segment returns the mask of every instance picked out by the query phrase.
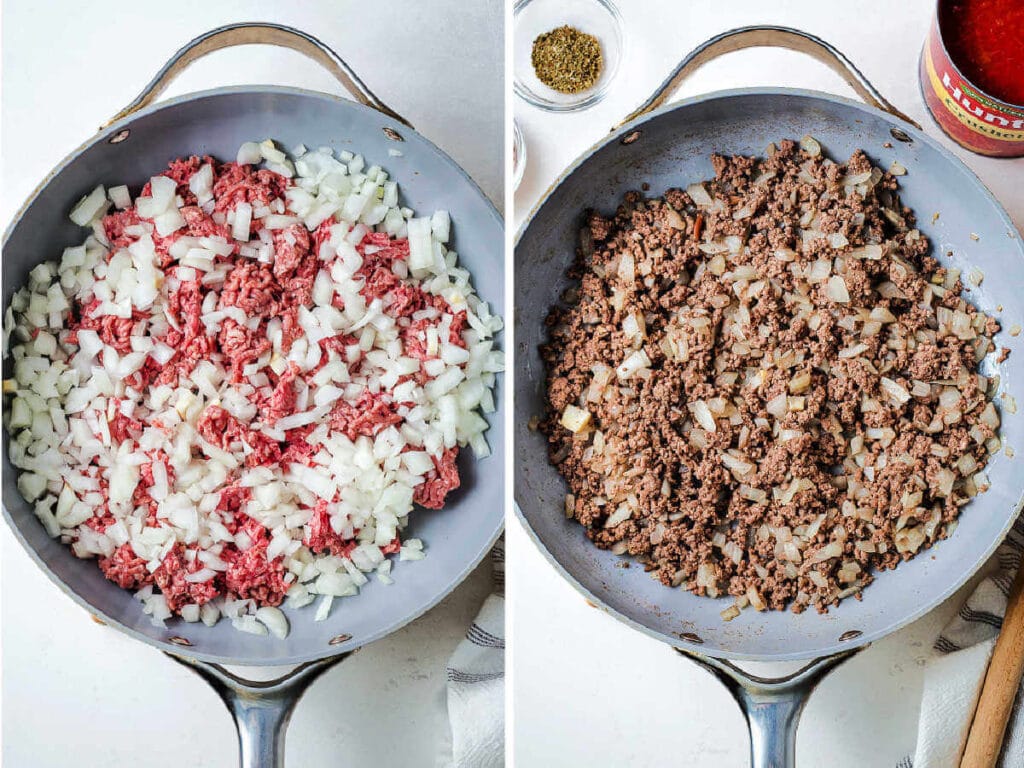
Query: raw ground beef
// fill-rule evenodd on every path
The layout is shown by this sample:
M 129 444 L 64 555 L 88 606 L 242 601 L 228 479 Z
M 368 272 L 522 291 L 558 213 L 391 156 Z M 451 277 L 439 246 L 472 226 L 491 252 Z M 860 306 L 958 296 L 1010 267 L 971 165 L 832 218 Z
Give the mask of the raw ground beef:
M 249 429 L 219 406 L 210 406 L 204 412 L 197 425 L 198 434 L 208 442 L 224 450 L 230 450 L 243 443 L 252 450 L 246 457 L 246 464 L 253 467 L 275 463 L 281 459 L 282 445 L 262 433 Z
M 173 612 L 178 612 L 183 605 L 190 603 L 201 605 L 221 594 L 221 586 L 216 579 L 206 582 L 193 583 L 186 580 L 186 574 L 197 572 L 201 566 L 200 560 L 193 560 L 191 567 L 186 563 L 183 546 L 178 543 L 165 558 L 160 566 L 153 574 L 153 580 L 167 600 L 168 608 Z
M 456 465 L 458 454 L 458 447 L 446 450 L 440 460 L 432 456 L 435 469 L 422 484 L 416 487 L 414 494 L 414 501 L 422 506 L 432 509 L 441 509 L 448 494 L 460 486 L 460 479 Z
M 151 583 L 153 579 L 146 566 L 146 561 L 136 555 L 130 544 L 126 543 L 117 548 L 112 556 L 100 558 L 98 563 L 105 576 L 123 589 L 137 590 Z
M 341 557 L 347 557 L 356 545 L 355 540 L 345 540 L 331 528 L 329 515 L 327 511 L 327 501 L 320 500 L 312 517 L 309 524 L 309 532 L 305 541 L 306 545 L 314 552 L 325 553 Z
M 343 432 L 351 441 L 362 435 L 371 437 L 387 426 L 400 423 L 402 419 L 394 412 L 393 407 L 384 401 L 380 395 L 364 392 L 354 404 L 339 400 L 329 417 L 329 423 L 332 429 Z
M 549 439 L 551 460 L 569 483 L 565 513 L 579 521 L 597 546 L 637 557 L 664 583 L 713 597 L 728 594 L 737 600 L 722 616 L 731 619 L 744 607 L 823 611 L 872 582 L 874 570 L 892 568 L 946 536 L 968 498 L 987 487 L 984 463 L 999 446 L 997 412 L 990 401 L 999 383 L 978 375 L 978 361 L 994 349 L 990 338 L 1000 327 L 964 300 L 958 275 L 939 266 L 898 195 L 896 178 L 875 168 L 861 151 L 841 165 L 823 157 L 815 142 L 782 141 L 767 158 L 713 156 L 715 179 L 652 199 L 630 192 L 614 215 L 589 214 L 571 277 L 579 281 L 549 317 L 550 342 L 541 350 L 547 366 L 547 413 L 540 426 Z
M 282 602 L 290 585 L 285 579 L 285 572 L 279 558 L 268 561 L 266 552 L 268 543 L 265 532 L 244 552 L 231 551 L 228 555 L 230 563 L 224 578 L 226 590 L 242 599 L 253 599 L 260 605 L 278 606 Z

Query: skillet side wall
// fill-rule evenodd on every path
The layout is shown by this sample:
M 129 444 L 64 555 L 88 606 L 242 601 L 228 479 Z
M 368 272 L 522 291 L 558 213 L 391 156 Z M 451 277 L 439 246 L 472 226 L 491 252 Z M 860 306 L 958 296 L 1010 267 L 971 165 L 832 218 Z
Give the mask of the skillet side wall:
M 710 154 L 763 154 L 769 142 L 812 134 L 834 160 L 844 161 L 859 147 L 884 169 L 896 158 L 909 170 L 901 180 L 902 201 L 917 212 L 919 228 L 930 240 L 939 261 L 965 269 L 977 266 L 988 275 L 981 288 L 970 291 L 969 300 L 1000 319 L 1004 329 L 1024 322 L 1024 250 L 1009 218 L 974 175 L 925 134 L 869 107 L 829 94 L 791 89 L 745 89 L 686 100 L 632 124 L 577 161 L 524 224 L 516 244 L 514 478 L 517 509 L 532 538 L 562 574 L 594 601 L 631 626 L 678 647 L 729 658 L 770 660 L 803 659 L 836 652 L 879 638 L 918 617 L 950 595 L 980 567 L 1002 539 L 1020 507 L 1024 477 L 1012 460 L 1001 453 L 988 465 L 992 488 L 966 507 L 955 535 L 893 571 L 882 573 L 865 591 L 863 601 L 849 599 L 824 617 L 812 611 L 799 614 L 745 611 L 729 624 L 718 615 L 733 599 L 712 600 L 662 586 L 639 568 L 617 569 L 618 557 L 592 546 L 577 523 L 565 519 L 562 510 L 566 484 L 547 460 L 545 437 L 526 426 L 531 417 L 543 413 L 544 367 L 537 348 L 546 338 L 543 319 L 569 285 L 564 273 L 572 259 L 585 209 L 614 212 L 624 193 L 650 183 L 649 197 L 713 175 Z M 999 366 L 1003 390 L 1020 396 L 1024 351 L 1017 351 Z M 1024 446 L 1022 419 L 1004 411 L 1002 433 L 1011 447 Z M 913 138 L 911 144 L 895 140 L 889 129 L 896 128 Z M 1018 347 L 1005 330 L 996 339 L 998 345 Z M 638 140 L 624 146 L 620 139 L 639 127 Z M 679 633 L 696 633 L 702 644 L 682 640 Z M 862 634 L 843 643 L 838 638 L 851 630 Z M 986 360 L 986 374 L 995 368 Z
M 379 164 L 399 183 L 402 203 L 422 213 L 445 208 L 452 214 L 454 244 L 463 265 L 471 271 L 477 291 L 497 313 L 504 311 L 503 232 L 501 217 L 479 189 L 451 159 L 416 132 L 359 104 L 323 94 L 292 88 L 245 86 L 192 94 L 156 105 L 102 132 L 101 137 L 63 162 L 6 234 L 3 256 L 3 308 L 39 261 L 59 258 L 64 247 L 80 243 L 86 233 L 66 219 L 73 204 L 97 185 L 129 184 L 134 195 L 147 180 L 179 155 L 210 154 L 223 161 L 233 160 L 241 142 L 271 137 L 289 149 L 301 143 L 311 148 L 323 145 L 364 154 L 368 165 Z M 136 638 L 168 651 L 183 652 L 168 639 L 176 635 L 191 640 L 190 656 L 229 664 L 286 665 L 344 652 L 384 636 L 425 612 L 453 589 L 480 562 L 500 532 L 503 521 L 504 420 L 500 379 L 495 393 L 498 411 L 489 417 L 492 456 L 478 463 L 467 448 L 459 464 L 464 483 L 441 512 L 416 508 L 406 535 L 423 538 L 428 556 L 424 561 L 396 564 L 395 584 L 386 586 L 371 578 L 359 597 L 336 600 L 328 621 L 313 622 L 312 608 L 288 612 L 292 633 L 284 640 L 240 633 L 224 620 L 213 628 L 170 621 L 166 629 L 152 626 L 131 594 L 106 580 L 93 561 L 78 560 L 59 542 L 49 539 L 15 486 L 17 473 L 7 458 L 8 431 L 3 432 L 3 498 L 5 515 L 30 554 L 66 594 Z M 132 132 L 126 141 L 113 145 L 107 141 L 126 125 Z M 393 142 L 380 130 L 384 125 L 398 131 L 406 141 Z M 330 647 L 327 640 L 345 633 L 352 639 Z M 400 149 L 403 157 L 389 157 L 388 149 Z

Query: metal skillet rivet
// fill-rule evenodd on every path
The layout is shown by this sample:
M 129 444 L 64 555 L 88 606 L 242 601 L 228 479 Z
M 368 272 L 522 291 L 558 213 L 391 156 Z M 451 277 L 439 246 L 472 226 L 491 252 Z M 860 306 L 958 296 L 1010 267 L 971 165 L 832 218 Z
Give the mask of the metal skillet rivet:
M 855 639 L 861 636 L 863 632 L 859 630 L 849 630 L 840 635 L 839 640 L 841 642 L 843 642 Z
M 395 130 L 386 126 L 382 128 L 382 129 L 386 136 L 393 141 L 404 142 L 404 137 L 399 133 Z
M 641 136 L 641 131 L 635 130 L 622 138 L 621 142 L 623 145 L 627 145 L 631 144 L 637 140 Z
M 912 143 L 913 139 L 906 133 L 900 129 L 892 127 L 894 128 L 890 128 L 890 134 L 897 140 L 901 142 L 908 143 Z
M 118 144 L 124 141 L 129 137 L 130 133 L 130 129 L 123 129 L 116 134 L 108 140 L 108 143 L 113 144 Z
M 329 645 L 333 646 L 338 645 L 351 640 L 352 636 L 349 634 L 341 634 L 334 637 L 329 640 Z
M 187 639 L 183 637 L 179 636 L 170 636 L 169 641 L 175 644 L 183 646 L 192 646 L 192 643 Z
M 696 634 L 691 632 L 684 632 L 679 635 L 681 639 L 697 644 L 703 644 L 704 642 L 702 638 Z

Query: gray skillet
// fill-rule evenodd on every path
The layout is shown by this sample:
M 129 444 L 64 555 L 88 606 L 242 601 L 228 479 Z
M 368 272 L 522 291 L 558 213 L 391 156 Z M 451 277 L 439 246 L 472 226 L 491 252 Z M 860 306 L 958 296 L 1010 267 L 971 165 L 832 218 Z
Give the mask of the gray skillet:
M 987 561 L 1014 521 L 1024 494 L 1024 475 L 1014 461 L 1001 454 L 990 463 L 991 490 L 969 503 L 954 534 L 924 555 L 878 577 L 860 601 L 848 600 L 827 615 L 747 611 L 727 624 L 719 616 L 731 599 L 712 600 L 665 587 L 638 568 L 616 568 L 617 556 L 592 546 L 577 523 L 565 519 L 561 511 L 567 486 L 547 459 L 544 436 L 527 428 L 531 417 L 543 412 L 545 377 L 537 347 L 547 338 L 543 319 L 569 285 L 563 275 L 572 260 L 584 209 L 614 211 L 624 193 L 647 181 L 654 195 L 713 175 L 710 154 L 761 154 L 769 142 L 812 134 L 832 157 L 842 160 L 861 147 L 886 167 L 896 158 L 909 170 L 900 191 L 903 202 L 918 212 L 920 229 L 931 239 L 938 259 L 966 269 L 979 266 L 988 277 L 970 299 L 1002 321 L 1004 329 L 1024 322 L 1024 251 L 1012 222 L 993 196 L 960 161 L 884 100 L 843 55 L 824 41 L 799 31 L 780 27 L 748 27 L 720 34 L 689 54 L 649 100 L 604 139 L 580 156 L 548 191 L 521 228 L 516 242 L 514 476 L 517 510 L 530 535 L 555 568 L 593 603 L 637 630 L 669 644 L 711 668 L 738 698 L 751 727 L 754 766 L 793 765 L 796 724 L 807 695 L 826 672 L 856 650 L 910 623 L 949 597 Z M 868 105 L 820 92 L 775 88 L 745 89 L 711 93 L 662 107 L 678 84 L 702 64 L 726 52 L 754 46 L 781 46 L 810 54 L 840 73 Z M 726 659 L 757 661 L 813 660 L 795 676 L 777 681 L 749 676 Z M 998 366 L 1002 390 L 1012 392 L 1024 377 L 1024 354 L 1018 352 Z M 1024 445 L 1024 423 L 1004 410 L 1002 432 L 1010 446 Z M 1005 330 L 996 341 L 1014 347 Z
M 479 294 L 498 312 L 503 308 L 503 224 L 491 202 L 456 163 L 378 99 L 328 46 L 305 33 L 275 24 L 228 25 L 200 36 L 178 51 L 135 101 L 52 171 L 22 207 L 5 234 L 3 249 L 3 306 L 34 266 L 81 240 L 81 232 L 65 216 L 78 199 L 99 184 L 127 184 L 136 189 L 172 159 L 197 153 L 233 160 L 241 142 L 271 137 L 288 147 L 328 145 L 340 150 L 350 147 L 385 166 L 400 186 L 404 204 L 418 210 L 448 209 L 453 217 L 454 246 L 472 274 Z M 478 463 L 467 450 L 459 463 L 463 484 L 442 511 L 415 510 L 407 535 L 422 538 L 428 551 L 427 559 L 397 567 L 394 585 L 369 582 L 359 596 L 338 602 L 327 621 L 314 622 L 311 610 L 290 612 L 291 633 L 284 640 L 243 634 L 223 621 L 213 628 L 171 620 L 165 629 L 153 626 L 131 594 L 106 580 L 93 562 L 76 559 L 68 548 L 48 537 L 16 488 L 16 472 L 7 459 L 7 431 L 3 436 L 3 509 L 5 517 L 32 558 L 63 592 L 108 624 L 191 665 L 216 687 L 237 719 L 243 767 L 282 764 L 285 725 L 298 696 L 317 675 L 349 653 L 396 630 L 433 607 L 470 573 L 495 542 L 503 523 L 504 420 L 499 391 L 488 437 L 494 454 Z M 194 60 L 221 48 L 255 43 L 291 47 L 326 67 L 360 103 L 317 92 L 270 86 L 221 87 L 153 104 L 170 82 Z M 229 673 L 222 665 L 302 666 L 272 683 L 252 683 Z M 388 149 L 401 149 L 401 157 L 389 157 Z

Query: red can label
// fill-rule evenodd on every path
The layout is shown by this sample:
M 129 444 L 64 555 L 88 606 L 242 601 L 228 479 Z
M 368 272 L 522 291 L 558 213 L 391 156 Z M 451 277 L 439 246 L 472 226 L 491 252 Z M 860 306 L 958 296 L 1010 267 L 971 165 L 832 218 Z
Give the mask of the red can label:
M 922 90 L 927 106 L 943 131 L 959 144 L 976 153 L 993 156 L 1010 157 L 1024 156 L 1024 108 L 1007 104 L 984 94 L 957 71 L 944 47 L 937 18 L 933 22 L 920 62 L 920 75 Z

